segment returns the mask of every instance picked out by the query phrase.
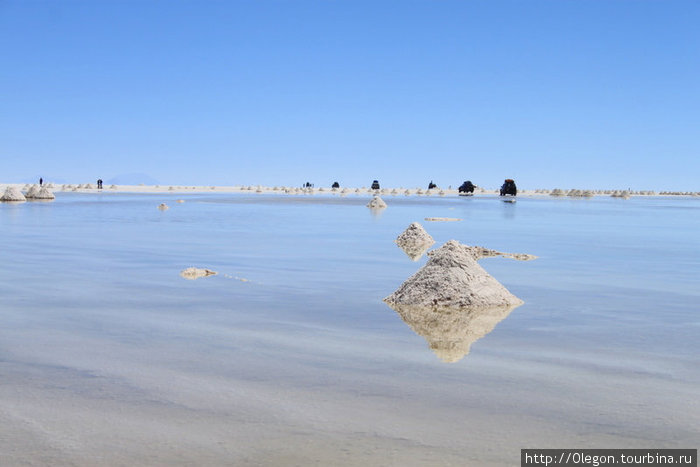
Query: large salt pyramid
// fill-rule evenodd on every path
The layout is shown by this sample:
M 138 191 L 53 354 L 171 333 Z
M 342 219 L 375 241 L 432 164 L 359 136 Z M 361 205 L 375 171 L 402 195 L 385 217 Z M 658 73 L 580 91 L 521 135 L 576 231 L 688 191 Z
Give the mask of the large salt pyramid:
M 518 259 L 532 259 L 527 255 L 517 255 L 505 254 L 483 248 L 463 245 L 454 240 L 450 240 L 438 249 L 428 253 L 430 259 L 418 272 L 404 282 L 395 292 L 384 299 L 388 304 L 454 307 L 485 307 L 519 305 L 523 302 L 513 295 L 477 263 L 478 259 L 488 256 L 509 256 Z
M 417 261 L 427 250 L 431 246 L 436 242 L 434 240 L 417 221 L 408 226 L 408 228 L 397 237 L 396 242 L 399 247 L 414 261 Z

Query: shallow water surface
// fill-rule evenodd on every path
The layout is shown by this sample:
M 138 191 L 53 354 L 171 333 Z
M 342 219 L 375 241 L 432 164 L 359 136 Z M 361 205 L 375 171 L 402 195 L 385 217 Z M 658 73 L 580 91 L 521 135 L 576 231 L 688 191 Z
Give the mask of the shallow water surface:
M 365 208 L 366 196 L 60 194 L 53 203 L 0 204 L 3 250 L 0 286 L 0 459 L 2 465 L 518 465 L 521 447 L 695 448 L 700 437 L 700 361 L 698 347 L 700 286 L 700 199 L 676 197 L 567 199 L 521 198 L 506 204 L 497 197 L 384 197 L 389 207 L 378 213 Z M 424 257 L 414 263 L 392 241 L 413 221 L 419 221 L 440 245 L 449 239 L 503 251 L 537 254 L 535 262 L 486 257 L 479 263 L 525 303 L 504 315 L 452 321 L 407 322 L 381 301 L 426 262 Z M 191 281 L 179 277 L 180 270 L 193 266 L 215 269 L 219 275 Z M 425 222 L 424 217 L 458 217 L 460 222 Z M 449 359 L 437 348 L 454 344 Z M 171 207 L 166 212 L 156 209 L 162 201 Z

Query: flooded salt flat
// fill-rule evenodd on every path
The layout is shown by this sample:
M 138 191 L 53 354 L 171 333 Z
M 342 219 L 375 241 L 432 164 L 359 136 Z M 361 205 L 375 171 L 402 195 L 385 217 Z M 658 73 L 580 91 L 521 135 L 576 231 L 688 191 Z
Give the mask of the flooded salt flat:
M 521 447 L 694 447 L 700 436 L 700 353 L 697 346 L 700 257 L 700 199 L 676 197 L 567 199 L 523 198 L 508 204 L 495 197 L 456 198 L 384 196 L 389 208 L 376 213 L 366 208 L 369 196 L 159 195 L 59 193 L 53 203 L 0 204 L 3 247 L 0 289 L 0 452 L 7 464 L 51 465 L 298 465 L 518 465 Z M 468 353 L 447 363 L 431 350 L 432 334 L 420 334 L 382 301 L 426 261 L 413 261 L 392 241 L 412 222 L 419 221 L 439 245 L 453 238 L 465 244 L 538 255 L 529 263 L 489 257 L 479 263 L 525 304 L 493 320 L 493 329 L 467 346 Z M 218 275 L 187 281 L 178 274 L 191 265 L 218 271 Z M 458 222 L 424 222 L 425 217 L 461 218 Z M 469 320 L 456 320 L 446 326 L 468 326 Z M 156 208 L 163 201 L 171 207 L 165 212 Z

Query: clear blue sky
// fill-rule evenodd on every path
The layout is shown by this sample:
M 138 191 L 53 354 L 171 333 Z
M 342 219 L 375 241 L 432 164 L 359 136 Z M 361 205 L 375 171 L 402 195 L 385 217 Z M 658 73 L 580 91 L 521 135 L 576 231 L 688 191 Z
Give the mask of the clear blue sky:
M 377 178 L 386 186 L 458 185 L 467 179 L 486 187 L 497 187 L 504 178 L 515 178 L 520 188 L 611 188 L 700 190 L 700 1 L 565 1 L 379 1 L 34 1 L 0 0 L 0 182 L 29 181 L 41 176 L 54 181 L 84 182 L 125 173 L 145 173 L 165 184 L 300 184 L 307 180 L 318 184 L 367 185 Z

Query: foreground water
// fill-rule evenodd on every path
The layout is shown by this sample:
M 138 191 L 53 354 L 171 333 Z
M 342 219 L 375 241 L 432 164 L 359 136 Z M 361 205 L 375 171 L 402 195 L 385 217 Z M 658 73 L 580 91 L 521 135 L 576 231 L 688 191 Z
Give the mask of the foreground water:
M 51 203 L 0 204 L 2 263 L 0 270 L 0 465 L 518 465 L 520 448 L 696 448 L 700 433 L 700 356 L 699 347 L 700 200 L 696 198 L 571 199 L 525 198 L 505 204 L 496 197 L 455 198 L 387 197 L 388 209 L 376 214 L 365 207 L 367 197 L 235 195 L 189 195 L 181 205 L 168 195 L 61 194 Z M 431 331 L 403 319 L 381 301 L 426 261 L 412 262 L 393 242 L 395 237 L 413 221 L 420 221 L 439 245 L 449 239 L 499 250 L 539 255 L 529 263 L 489 257 L 479 263 L 525 303 L 449 363 L 436 345 L 440 323 Z M 217 276 L 187 282 L 178 274 L 190 265 L 218 270 Z M 424 217 L 459 217 L 461 222 L 423 222 Z M 163 201 L 172 207 L 165 212 L 155 209 Z

